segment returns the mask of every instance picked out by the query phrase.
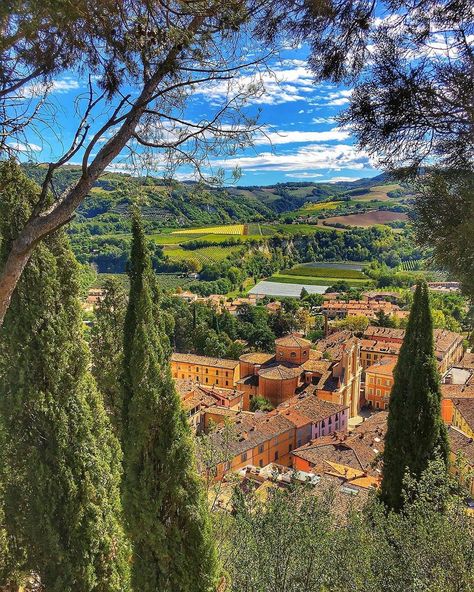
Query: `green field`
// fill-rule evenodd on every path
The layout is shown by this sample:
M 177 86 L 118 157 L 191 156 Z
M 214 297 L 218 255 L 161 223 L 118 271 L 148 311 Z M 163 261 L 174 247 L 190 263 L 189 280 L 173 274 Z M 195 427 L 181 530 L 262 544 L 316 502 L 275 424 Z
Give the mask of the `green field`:
M 348 196 L 354 193 L 353 199 L 356 201 L 369 201 L 374 200 L 387 201 L 392 199 L 387 194 L 394 191 L 401 189 L 400 185 L 394 183 L 385 185 L 375 186 L 371 188 L 362 195 L 357 195 L 357 191 L 352 192 L 348 192 Z
M 328 277 L 341 279 L 366 280 L 367 278 L 362 271 L 351 269 L 343 269 L 327 267 L 318 267 L 298 266 L 291 269 L 283 270 L 281 273 L 285 275 L 304 277 L 326 278 Z
M 196 261 L 200 264 L 211 264 L 215 262 L 219 262 L 225 260 L 229 255 L 237 253 L 242 247 L 238 246 L 228 246 L 224 247 L 214 246 L 206 247 L 194 250 L 186 250 L 179 247 L 173 247 L 169 248 L 165 247 L 164 254 L 169 257 L 173 261 Z
M 341 281 L 344 281 L 351 286 L 356 287 L 360 287 L 370 281 L 369 279 L 349 279 L 338 277 L 329 277 L 319 278 L 304 276 L 286 275 L 277 273 L 264 281 L 278 282 L 292 284 L 303 284 L 323 286 L 331 285 Z

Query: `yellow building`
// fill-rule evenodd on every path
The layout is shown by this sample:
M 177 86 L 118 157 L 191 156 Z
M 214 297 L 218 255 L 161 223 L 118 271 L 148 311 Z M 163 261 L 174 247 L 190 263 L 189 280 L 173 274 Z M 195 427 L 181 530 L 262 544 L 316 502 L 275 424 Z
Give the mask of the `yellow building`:
M 379 361 L 366 369 L 365 392 L 365 398 L 366 402 L 371 404 L 374 409 L 387 409 L 392 388 L 394 383 L 393 372 L 397 360 L 390 358 L 383 358 Z
M 226 388 L 233 388 L 236 384 L 240 377 L 239 361 L 226 359 L 208 357 L 191 354 L 173 353 L 171 357 L 171 365 L 173 378 L 183 380 L 192 380 L 200 383 L 204 385 L 215 386 Z
M 470 438 L 474 438 L 474 399 L 470 398 L 460 398 L 458 399 L 453 399 L 453 414 L 452 425 L 460 430 Z
M 474 498 L 474 442 L 473 438 L 468 436 L 453 426 L 448 426 L 448 432 L 450 447 L 450 469 L 451 473 L 458 477 L 460 482 L 464 484 Z

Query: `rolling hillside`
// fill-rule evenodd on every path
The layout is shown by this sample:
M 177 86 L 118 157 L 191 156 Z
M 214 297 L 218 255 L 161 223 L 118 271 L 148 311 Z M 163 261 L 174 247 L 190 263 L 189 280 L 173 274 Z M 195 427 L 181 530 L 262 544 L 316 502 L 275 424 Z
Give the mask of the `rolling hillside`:
M 337 201 L 342 204 L 344 200 L 359 201 L 376 199 L 396 186 L 387 184 L 388 180 L 385 175 L 351 182 L 327 183 L 288 183 L 266 186 L 213 188 L 194 183 L 174 183 L 165 187 L 162 180 L 154 177 L 135 177 L 121 173 L 107 173 L 98 181 L 81 207 L 76 222 L 89 229 L 92 235 L 128 231 L 127 211 L 132 202 L 139 203 L 149 231 L 166 227 L 183 228 L 195 226 L 268 221 L 274 221 L 282 214 L 308 208 L 314 203 Z M 54 177 L 54 185 L 57 193 L 64 191 L 68 185 L 78 179 L 81 173 L 79 167 L 63 167 Z M 26 163 L 25 170 L 32 179 L 40 183 L 44 177 L 46 168 Z

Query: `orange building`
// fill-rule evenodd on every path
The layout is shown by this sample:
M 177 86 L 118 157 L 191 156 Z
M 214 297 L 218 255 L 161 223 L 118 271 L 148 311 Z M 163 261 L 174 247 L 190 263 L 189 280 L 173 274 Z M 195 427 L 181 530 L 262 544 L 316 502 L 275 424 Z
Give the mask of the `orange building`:
M 387 409 L 394 380 L 393 377 L 393 371 L 396 364 L 397 360 L 392 358 L 382 358 L 380 361 L 370 366 L 366 369 L 365 390 L 365 398 L 366 402 L 371 404 L 374 409 Z
M 248 399 L 258 395 L 266 398 L 275 406 L 279 405 L 295 395 L 304 391 L 312 392 L 320 399 L 333 403 L 350 407 L 351 417 L 358 413 L 360 406 L 360 386 L 361 368 L 359 362 L 359 342 L 348 333 L 347 338 L 338 346 L 338 350 L 331 350 L 330 359 L 323 359 L 323 351 L 310 349 L 310 342 L 297 335 L 290 335 L 276 340 L 275 344 L 276 354 L 255 353 L 245 354 L 240 357 L 240 372 L 241 378 L 238 383 L 238 388 L 243 391 Z
M 364 333 L 361 345 L 361 363 L 364 369 L 378 361 L 384 357 L 391 357 L 398 356 L 401 345 L 405 335 L 406 330 L 373 326 L 369 326 Z M 462 335 L 454 332 L 443 329 L 434 329 L 434 342 L 435 356 L 437 360 L 439 372 L 443 374 L 450 368 L 461 360 L 464 354 L 463 339 Z
M 383 312 L 388 315 L 392 315 L 399 310 L 399 306 L 388 301 L 375 300 L 358 301 L 354 300 L 344 301 L 324 300 L 322 307 L 323 313 L 330 319 L 342 319 L 351 316 L 364 316 L 370 319 L 375 319 L 378 313 Z
M 384 439 L 386 431 L 387 412 L 380 412 L 373 415 L 357 427 L 349 434 L 343 434 L 336 432 L 328 436 L 316 439 L 291 452 L 293 467 L 297 470 L 321 475 L 324 474 L 346 479 L 348 483 L 370 486 L 374 487 L 378 486 L 381 476 L 381 469 L 376 462 L 379 455 L 384 449 Z
M 301 365 L 309 359 L 309 354 L 311 346 L 311 342 L 303 338 L 296 334 L 291 334 L 275 340 L 275 348 L 276 352 L 275 357 L 277 362 L 284 362 Z
M 450 445 L 450 472 L 459 478 L 460 482 L 466 486 L 473 498 L 474 496 L 474 439 L 455 427 L 451 426 L 448 429 L 448 433 Z
M 189 380 L 175 379 L 176 388 L 181 400 L 183 408 L 188 416 L 189 422 L 196 432 L 201 431 L 207 427 L 205 424 L 206 413 L 214 409 L 220 410 L 222 409 L 236 412 L 241 410 L 243 406 L 243 393 L 235 389 L 222 388 L 214 386 L 210 387 Z
M 217 478 L 220 479 L 227 471 L 236 471 L 249 465 L 263 467 L 271 463 L 276 463 L 286 466 L 291 464 L 290 451 L 313 438 L 341 430 L 347 429 L 348 417 L 348 408 L 341 405 L 335 405 L 319 400 L 313 395 L 298 396 L 268 413 L 258 413 L 240 412 L 235 414 L 225 413 L 233 434 L 230 439 L 226 428 L 221 428 L 212 434 L 215 447 L 223 451 L 227 459 L 217 465 Z M 216 408 L 211 408 L 205 413 L 211 415 L 215 413 Z M 218 413 L 223 413 L 223 409 L 219 409 Z
M 173 353 L 171 357 L 171 366 L 173 378 L 184 380 L 191 380 L 205 385 L 231 388 L 235 386 L 240 377 L 240 370 L 239 361 L 226 359 L 208 357 L 191 354 Z

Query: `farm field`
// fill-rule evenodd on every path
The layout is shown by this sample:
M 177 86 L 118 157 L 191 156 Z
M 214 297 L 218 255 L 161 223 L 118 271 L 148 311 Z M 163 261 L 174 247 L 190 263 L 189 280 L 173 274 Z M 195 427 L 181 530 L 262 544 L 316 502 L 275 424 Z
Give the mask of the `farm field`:
M 388 193 L 402 189 L 399 184 L 394 183 L 392 184 L 382 185 L 373 187 L 361 195 L 357 195 L 357 190 L 352 192 L 348 192 L 348 195 L 353 195 L 352 199 L 359 201 L 364 201 L 377 200 L 384 201 L 393 200 L 394 198 L 389 197 Z
M 387 222 L 400 221 L 404 221 L 408 220 L 407 214 L 399 212 L 395 212 L 380 210 L 375 210 L 364 213 L 343 215 L 330 217 L 325 219 L 325 222 L 329 224 L 334 223 L 343 224 L 349 226 L 369 227 L 378 224 L 386 224 Z
M 330 269 L 347 269 L 359 271 L 363 271 L 365 264 L 366 266 L 369 262 L 365 263 L 361 263 L 349 261 L 337 262 L 320 262 L 316 261 L 308 263 L 303 263 L 298 267 L 312 267 Z
M 173 261 L 192 261 L 192 260 L 196 261 L 200 264 L 219 262 L 225 260 L 230 255 L 239 251 L 242 247 L 238 245 L 222 247 L 216 246 L 205 247 L 193 250 L 186 250 L 178 246 L 178 247 L 171 246 L 170 248 L 165 247 L 164 253 Z
M 359 279 L 366 280 L 367 278 L 363 272 L 355 269 L 330 267 L 318 267 L 298 266 L 291 269 L 284 270 L 280 273 L 284 275 L 305 277 L 326 278 L 329 276 L 332 278 L 347 279 Z
M 176 230 L 171 233 L 175 235 L 180 235 L 184 234 L 188 235 L 193 234 L 207 234 L 230 235 L 243 235 L 248 234 L 248 226 L 245 224 L 236 224 L 232 225 L 227 225 L 208 227 L 194 228 L 189 228 L 180 230 Z
M 288 275 L 283 272 L 281 273 L 276 273 L 265 281 L 273 282 L 286 283 L 290 284 L 292 283 L 300 285 L 306 284 L 311 285 L 324 285 L 329 286 L 341 281 L 347 282 L 350 286 L 359 287 L 370 281 L 368 278 L 360 279 L 333 277 L 327 274 L 323 277 L 300 276 L 294 275 Z
M 327 285 L 301 284 L 272 281 L 267 280 L 258 282 L 249 292 L 249 294 L 262 294 L 268 296 L 293 297 L 299 298 L 301 294 L 301 290 L 304 288 L 309 294 L 324 294 L 326 290 L 329 286 Z

